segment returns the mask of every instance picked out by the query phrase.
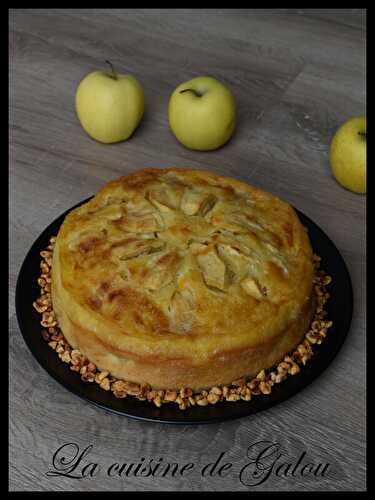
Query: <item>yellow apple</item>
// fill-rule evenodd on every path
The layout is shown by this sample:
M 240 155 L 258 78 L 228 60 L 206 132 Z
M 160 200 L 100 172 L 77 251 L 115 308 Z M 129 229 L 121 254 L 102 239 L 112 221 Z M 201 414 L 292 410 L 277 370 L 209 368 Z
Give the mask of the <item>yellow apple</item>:
M 366 117 L 363 116 L 350 119 L 340 126 L 333 137 L 330 148 L 330 162 L 333 175 L 340 184 L 349 190 L 358 193 L 366 193 Z
M 234 132 L 236 121 L 236 104 L 234 96 L 228 87 L 212 77 L 200 76 L 179 85 L 172 94 L 169 101 L 168 116 L 170 128 L 178 140 L 187 148 L 204 151 L 217 149 L 228 141 Z
M 83 78 L 78 87 L 76 94 L 76 111 L 80 122 L 84 130 L 94 139 L 103 143 L 113 143 L 126 140 L 130 137 L 141 121 L 144 111 L 144 93 L 141 85 L 136 78 L 130 75 L 116 73 L 111 65 L 112 71 L 94 71 Z

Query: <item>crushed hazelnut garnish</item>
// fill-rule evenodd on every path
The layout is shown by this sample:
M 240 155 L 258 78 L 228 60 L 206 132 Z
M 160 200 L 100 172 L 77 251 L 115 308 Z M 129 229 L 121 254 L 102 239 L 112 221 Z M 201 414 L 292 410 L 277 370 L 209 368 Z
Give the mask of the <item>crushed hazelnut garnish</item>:
M 72 349 L 65 339 L 60 329 L 53 310 L 50 290 L 52 258 L 56 238 L 52 237 L 45 251 L 40 252 L 42 259 L 40 266 L 42 273 L 38 279 L 41 292 L 39 298 L 32 303 L 36 311 L 42 315 L 41 324 L 43 328 L 41 332 L 42 337 L 57 354 L 63 362 L 70 364 L 70 369 L 79 373 L 83 382 L 95 382 L 104 390 L 112 392 L 116 398 L 125 398 L 129 395 L 135 397 L 140 400 L 152 402 L 159 408 L 162 404 L 175 403 L 182 410 L 195 405 L 202 406 L 213 405 L 223 401 L 234 402 L 242 400 L 250 401 L 253 396 L 271 394 L 273 384 L 278 384 L 285 380 L 289 375 L 293 376 L 299 373 L 301 369 L 300 364 L 305 365 L 314 354 L 312 346 L 321 344 L 333 322 L 325 319 L 326 313 L 324 306 L 330 296 L 325 287 L 331 283 L 332 278 L 319 269 L 321 258 L 315 254 L 313 259 L 315 268 L 314 287 L 317 304 L 315 314 L 309 330 L 300 344 L 275 367 L 267 370 L 262 370 L 254 377 L 250 379 L 243 377 L 232 382 L 230 386 L 215 387 L 195 393 L 190 387 L 183 387 L 178 390 L 154 390 L 149 384 L 141 385 L 135 382 L 120 380 L 110 375 L 109 371 L 101 371 L 77 349 Z

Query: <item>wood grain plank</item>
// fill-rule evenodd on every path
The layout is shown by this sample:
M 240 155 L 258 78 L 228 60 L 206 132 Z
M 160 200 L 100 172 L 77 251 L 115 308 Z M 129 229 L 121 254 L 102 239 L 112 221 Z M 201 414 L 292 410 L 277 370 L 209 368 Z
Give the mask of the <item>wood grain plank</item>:
M 348 117 L 366 113 L 365 69 L 366 10 L 360 9 L 10 9 L 10 124 L 10 198 L 9 341 L 10 405 L 9 488 L 13 491 L 173 491 L 323 491 L 364 490 L 366 486 L 366 392 L 365 388 L 366 316 L 366 198 L 343 190 L 331 176 L 328 159 L 329 143 L 336 128 Z M 14 292 L 19 269 L 26 252 L 42 230 L 65 210 L 96 192 L 106 181 L 140 168 L 167 166 L 204 168 L 249 182 L 286 200 L 317 222 L 336 244 L 347 263 L 353 283 L 355 304 L 352 328 L 336 360 L 317 381 L 290 400 L 250 418 L 206 426 L 171 426 L 133 421 L 100 410 L 74 396 L 48 376 L 29 353 L 15 319 Z M 119 71 L 135 74 L 146 88 L 146 113 L 138 130 L 128 142 L 107 146 L 91 140 L 80 127 L 74 111 L 74 96 L 79 80 L 89 71 L 102 67 L 105 59 L 111 59 Z M 220 150 L 204 153 L 185 150 L 169 131 L 166 111 L 169 97 L 176 84 L 200 74 L 210 74 L 226 82 L 235 93 L 239 109 L 238 129 L 230 142 Z M 103 474 L 90 479 L 51 478 L 44 474 L 51 466 L 53 452 L 65 442 L 77 442 L 82 449 L 93 443 L 92 460 L 104 465 L 114 462 L 129 462 L 152 457 L 183 463 L 191 461 L 201 465 L 215 458 L 224 450 L 234 469 L 226 478 L 203 478 L 198 474 L 176 478 L 109 478 Z M 260 439 L 281 443 L 285 456 L 291 459 L 306 450 L 313 459 L 332 463 L 332 475 L 321 481 L 297 477 L 286 480 L 273 476 L 258 488 L 245 487 L 238 479 L 238 472 L 245 463 L 248 446 Z

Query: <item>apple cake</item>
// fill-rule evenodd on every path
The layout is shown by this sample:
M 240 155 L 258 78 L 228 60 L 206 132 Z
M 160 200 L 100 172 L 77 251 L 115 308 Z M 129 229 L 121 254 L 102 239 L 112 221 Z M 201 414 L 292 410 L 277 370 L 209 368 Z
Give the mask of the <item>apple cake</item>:
M 160 389 L 190 387 L 195 390 L 230 383 L 238 378 L 251 376 L 277 363 L 300 342 L 309 328 L 314 311 L 313 279 L 314 275 L 313 254 L 307 232 L 292 207 L 271 194 L 234 179 L 199 170 L 170 168 L 142 170 L 109 182 L 90 201 L 71 211 L 65 219 L 57 236 L 53 255 L 51 292 L 53 308 L 63 334 L 72 347 L 79 350 L 100 369 L 108 371 L 115 377 Z

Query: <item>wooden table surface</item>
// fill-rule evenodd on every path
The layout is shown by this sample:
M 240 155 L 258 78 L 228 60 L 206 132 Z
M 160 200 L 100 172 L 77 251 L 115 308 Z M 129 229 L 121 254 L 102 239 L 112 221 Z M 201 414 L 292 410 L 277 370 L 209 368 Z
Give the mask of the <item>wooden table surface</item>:
M 10 490 L 54 491 L 197 490 L 279 491 L 362 490 L 366 489 L 365 326 L 365 197 L 340 188 L 329 172 L 328 151 L 333 132 L 345 119 L 365 113 L 365 10 L 341 10 L 25 10 L 10 10 L 10 296 L 9 301 L 10 345 Z M 41 231 L 64 211 L 97 191 L 105 182 L 139 168 L 168 166 L 202 168 L 247 181 L 288 201 L 314 220 L 334 241 L 348 265 L 354 288 L 354 318 L 346 343 L 330 367 L 313 384 L 288 401 L 254 416 L 219 424 L 195 426 L 179 426 L 144 423 L 107 413 L 77 398 L 52 379 L 38 364 L 23 341 L 15 316 L 14 293 L 18 272 L 26 253 Z M 90 139 L 81 128 L 75 115 L 74 100 L 77 84 L 88 72 L 105 67 L 104 59 L 111 59 L 119 72 L 130 72 L 142 82 L 147 99 L 144 120 L 130 141 L 106 146 Z M 167 120 L 168 95 L 180 82 L 207 73 L 227 83 L 236 95 L 239 110 L 238 127 L 233 139 L 222 149 L 211 152 L 193 152 L 182 147 L 170 133 Z M 251 461 L 247 456 L 248 447 L 261 440 L 279 444 L 283 456 L 278 460 L 294 464 L 304 451 L 304 462 L 331 464 L 327 476 L 280 475 L 270 457 L 265 481 L 257 486 L 240 482 L 239 470 Z M 109 477 L 104 470 L 109 463 L 139 462 L 140 458 L 197 464 L 191 474 L 173 477 Z M 66 443 L 76 443 L 81 451 L 93 445 L 76 470 L 89 462 L 99 464 L 91 476 L 80 479 L 47 476 L 55 450 Z M 203 477 L 199 470 L 207 463 L 214 461 L 225 451 L 224 461 L 234 464 L 228 474 Z M 65 456 L 72 456 L 72 445 Z

